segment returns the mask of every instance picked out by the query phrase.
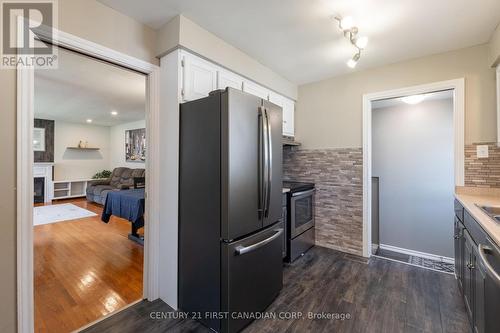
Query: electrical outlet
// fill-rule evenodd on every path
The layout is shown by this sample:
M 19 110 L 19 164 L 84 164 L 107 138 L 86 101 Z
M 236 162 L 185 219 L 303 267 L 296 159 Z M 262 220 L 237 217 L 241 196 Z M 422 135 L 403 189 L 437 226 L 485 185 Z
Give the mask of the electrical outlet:
M 488 158 L 489 156 L 488 145 L 478 145 L 476 148 L 477 158 Z

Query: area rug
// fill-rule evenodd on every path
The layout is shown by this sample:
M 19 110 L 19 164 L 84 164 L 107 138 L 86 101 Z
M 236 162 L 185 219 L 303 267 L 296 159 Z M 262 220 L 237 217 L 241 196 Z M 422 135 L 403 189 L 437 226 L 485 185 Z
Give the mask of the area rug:
M 79 207 L 73 204 L 65 203 L 67 204 L 60 204 L 44 206 L 40 206 L 34 207 L 33 221 L 33 225 L 41 225 L 64 221 L 73 220 L 88 217 L 96 216 L 97 214 L 85 209 Z

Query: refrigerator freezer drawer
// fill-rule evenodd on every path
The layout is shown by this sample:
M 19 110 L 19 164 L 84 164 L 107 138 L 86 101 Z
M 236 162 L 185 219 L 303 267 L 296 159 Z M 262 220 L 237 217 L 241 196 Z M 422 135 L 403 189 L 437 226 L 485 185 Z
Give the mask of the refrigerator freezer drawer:
M 221 306 L 223 312 L 228 311 L 228 319 L 221 322 L 221 332 L 237 332 L 251 323 L 252 319 L 243 319 L 244 315 L 263 311 L 271 304 L 282 288 L 283 269 L 282 264 L 283 227 L 281 223 L 278 223 L 256 234 L 235 242 L 222 244 L 222 289 Z

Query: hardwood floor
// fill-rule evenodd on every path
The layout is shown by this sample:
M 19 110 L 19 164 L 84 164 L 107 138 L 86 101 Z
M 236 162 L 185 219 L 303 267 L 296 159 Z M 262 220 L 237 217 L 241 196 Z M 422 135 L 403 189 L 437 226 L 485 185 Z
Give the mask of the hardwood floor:
M 92 203 L 87 203 L 85 199 L 59 201 L 54 203 L 71 203 L 88 210 L 95 212 L 98 216 L 43 225 L 34 226 L 34 280 L 35 302 L 35 332 L 65 333 L 73 331 L 133 302 L 142 298 L 143 284 L 143 247 L 127 238 L 130 228 L 130 222 L 113 216 L 108 224 L 101 222 L 100 217 L 103 207 Z
M 281 319 L 257 320 L 245 329 L 243 333 L 272 332 L 439 332 L 470 332 L 469 324 L 462 299 L 454 276 L 382 259 L 372 258 L 367 264 L 365 259 L 324 248 L 314 247 L 305 256 L 285 268 L 283 291 L 266 311 L 277 315 L 284 312 L 301 312 L 305 318 L 308 312 L 349 314 L 351 319 Z M 192 319 L 156 319 L 157 311 L 170 312 L 171 308 L 161 301 L 151 302 L 144 301 L 84 331 L 88 333 L 167 332 L 212 332 Z

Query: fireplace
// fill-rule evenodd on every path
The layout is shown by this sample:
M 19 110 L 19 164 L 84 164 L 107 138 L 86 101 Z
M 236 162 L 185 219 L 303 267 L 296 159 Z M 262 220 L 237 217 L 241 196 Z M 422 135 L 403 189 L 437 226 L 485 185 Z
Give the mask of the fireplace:
M 34 163 L 33 168 L 34 190 L 34 203 L 50 203 L 53 198 L 53 163 Z
M 45 178 L 43 177 L 35 177 L 34 180 L 34 203 L 44 203 L 45 201 Z

